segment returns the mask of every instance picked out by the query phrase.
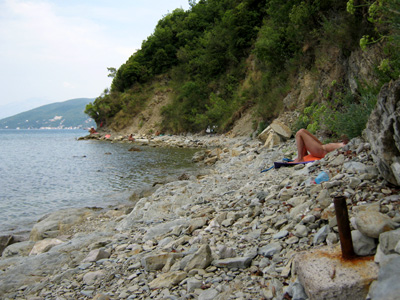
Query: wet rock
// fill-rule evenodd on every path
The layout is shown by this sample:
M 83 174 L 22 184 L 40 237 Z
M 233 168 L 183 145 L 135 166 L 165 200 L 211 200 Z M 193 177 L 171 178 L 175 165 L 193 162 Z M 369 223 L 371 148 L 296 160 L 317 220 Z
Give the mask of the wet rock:
M 30 240 L 37 241 L 43 239 L 47 237 L 46 233 L 51 232 L 61 232 L 68 229 L 74 225 L 79 223 L 83 221 L 85 217 L 86 217 L 92 213 L 89 209 L 73 208 L 75 209 L 69 209 L 57 211 L 53 213 L 41 220 L 33 226 L 30 236 Z
M 133 152 L 139 152 L 142 150 L 140 148 L 134 147 L 130 147 L 132 148 L 128 149 L 128 151 Z
M 42 280 L 44 276 L 50 275 L 60 266 L 70 261 L 70 256 L 64 253 L 56 253 L 48 252 L 35 256 L 27 257 L 18 264 L 14 266 L 5 273 L 0 273 L 0 282 L 3 282 L 0 286 L 0 294 L 5 294 L 13 290 L 16 290 L 23 286 L 34 284 Z
M 16 256 L 28 256 L 32 249 L 35 244 L 35 242 L 31 241 L 25 241 L 23 242 L 15 243 L 10 245 L 4 249 L 2 256 L 4 258 Z
M 206 156 L 206 154 L 205 150 L 201 150 L 201 151 L 196 152 L 192 158 L 192 162 L 200 162 L 204 160 Z
M 2 254 L 4 249 L 11 244 L 13 240 L 13 236 L 9 235 L 5 235 L 7 236 L 0 236 L 0 257 Z

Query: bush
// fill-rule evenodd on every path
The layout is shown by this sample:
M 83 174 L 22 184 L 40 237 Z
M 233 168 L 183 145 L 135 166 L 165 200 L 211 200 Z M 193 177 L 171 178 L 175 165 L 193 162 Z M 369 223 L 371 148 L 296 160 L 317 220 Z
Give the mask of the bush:
M 377 99 L 376 94 L 370 91 L 363 94 L 359 102 L 355 102 L 347 103 L 344 108 L 334 112 L 334 122 L 330 125 L 333 129 L 335 136 L 339 137 L 343 135 L 347 135 L 350 139 L 361 135 L 366 126 L 366 124 L 371 113 L 375 106 Z
M 347 89 L 343 92 L 337 92 L 333 94 L 332 101 L 323 103 L 314 103 L 304 109 L 297 122 L 294 129 L 296 131 L 302 128 L 307 128 L 310 132 L 315 133 L 320 130 L 326 133 L 324 134 L 333 138 L 338 138 L 345 134 L 350 139 L 361 135 L 363 130 L 364 130 L 369 117 L 376 103 L 377 93 L 376 89 L 369 88 L 367 89 L 362 89 L 361 94 L 358 101 Z

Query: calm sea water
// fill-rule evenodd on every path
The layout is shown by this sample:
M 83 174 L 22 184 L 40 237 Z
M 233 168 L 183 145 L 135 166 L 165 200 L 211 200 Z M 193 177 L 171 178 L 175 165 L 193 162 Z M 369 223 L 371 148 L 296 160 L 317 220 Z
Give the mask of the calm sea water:
M 30 229 L 33 224 L 44 214 L 64 208 L 91 206 L 104 206 L 127 202 L 129 197 L 133 192 L 171 175 L 178 175 L 192 170 L 195 166 L 190 162 L 195 150 L 145 147 L 138 147 L 143 151 L 137 152 L 128 151 L 132 146 L 131 144 L 113 143 L 98 141 L 77 141 L 78 137 L 85 136 L 88 132 L 81 130 L 0 130 L 0 234 L 22 232 Z

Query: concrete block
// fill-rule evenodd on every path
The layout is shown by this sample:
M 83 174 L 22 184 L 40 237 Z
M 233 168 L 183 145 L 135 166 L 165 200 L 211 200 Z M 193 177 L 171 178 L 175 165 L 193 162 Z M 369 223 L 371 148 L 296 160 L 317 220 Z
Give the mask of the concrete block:
M 343 260 L 340 245 L 318 248 L 297 254 L 294 260 L 294 269 L 310 300 L 323 299 L 327 300 L 331 299 L 340 300 L 350 299 L 354 300 L 366 298 L 369 287 L 372 281 L 377 279 L 379 270 L 378 266 L 374 261 L 373 256 L 369 257 L 359 257 L 349 260 Z

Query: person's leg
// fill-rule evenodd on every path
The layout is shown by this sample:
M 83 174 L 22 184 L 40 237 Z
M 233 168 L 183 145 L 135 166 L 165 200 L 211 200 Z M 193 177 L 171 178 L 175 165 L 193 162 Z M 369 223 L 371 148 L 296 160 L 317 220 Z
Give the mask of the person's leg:
M 332 143 L 324 145 L 323 148 L 327 151 L 325 152 L 330 152 L 342 147 L 345 146 L 345 143 L 343 142 L 339 143 Z
M 296 142 L 298 153 L 298 157 L 293 161 L 296 162 L 300 162 L 304 161 L 304 156 L 306 156 L 308 152 L 312 155 L 316 157 L 320 157 L 321 158 L 325 156 L 327 152 L 325 150 L 322 146 L 322 144 L 316 137 L 306 130 L 304 129 L 300 129 L 296 134 Z
M 305 159 L 303 159 L 307 154 L 307 150 L 305 146 L 305 143 L 303 138 L 305 134 L 305 129 L 301 129 L 296 133 L 295 137 L 297 149 L 297 154 L 298 152 L 297 158 L 293 161 L 296 162 L 301 162 Z

